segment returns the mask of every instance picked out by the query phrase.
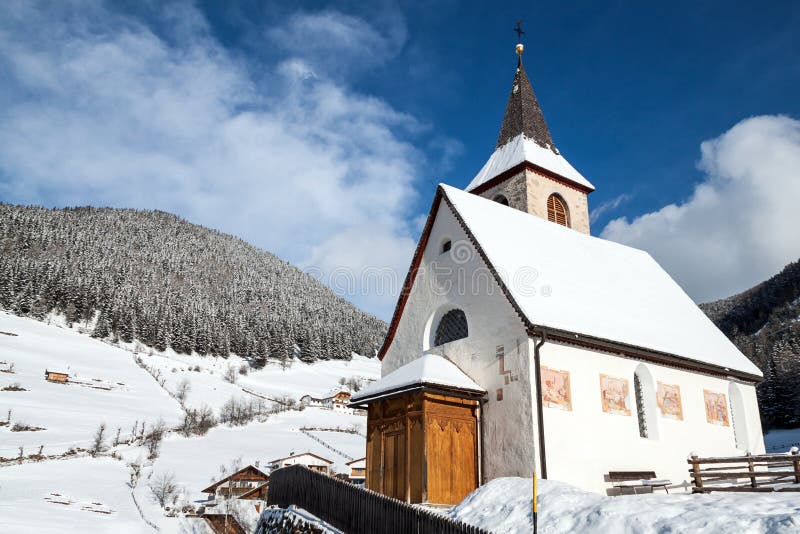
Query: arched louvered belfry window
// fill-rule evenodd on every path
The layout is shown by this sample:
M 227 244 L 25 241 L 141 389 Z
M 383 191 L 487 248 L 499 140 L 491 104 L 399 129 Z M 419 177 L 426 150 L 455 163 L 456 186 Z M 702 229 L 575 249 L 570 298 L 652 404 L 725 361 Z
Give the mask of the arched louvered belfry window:
M 468 327 L 465 313 L 459 309 L 453 309 L 444 314 L 437 325 L 435 336 L 434 345 L 437 346 L 453 341 L 468 337 Z
M 562 198 L 555 194 L 548 196 L 547 205 L 548 220 L 564 226 L 570 227 L 569 216 L 566 204 Z

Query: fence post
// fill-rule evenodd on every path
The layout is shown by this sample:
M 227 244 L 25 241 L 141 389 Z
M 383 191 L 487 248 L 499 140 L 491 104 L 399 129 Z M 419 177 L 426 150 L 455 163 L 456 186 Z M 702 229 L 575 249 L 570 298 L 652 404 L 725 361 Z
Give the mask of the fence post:
M 694 480 L 695 485 L 698 490 L 702 490 L 703 486 L 702 479 L 700 474 L 699 459 L 697 455 L 691 455 L 692 470 L 695 475 Z
M 748 468 L 750 475 L 751 487 L 756 489 L 757 485 L 755 473 L 754 463 L 752 459 L 752 454 L 748 451 L 746 455 L 747 458 Z
M 793 465 L 795 476 L 795 483 L 800 484 L 800 450 L 796 447 L 792 447 L 791 451 Z

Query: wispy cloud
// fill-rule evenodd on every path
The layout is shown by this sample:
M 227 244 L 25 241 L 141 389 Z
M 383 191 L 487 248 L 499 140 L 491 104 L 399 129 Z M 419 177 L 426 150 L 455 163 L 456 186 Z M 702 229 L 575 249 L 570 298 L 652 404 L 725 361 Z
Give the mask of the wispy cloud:
M 0 71 L 7 81 L 0 92 L 0 196 L 13 202 L 58 205 L 90 204 L 162 209 L 178 213 L 196 222 L 231 232 L 306 267 L 364 269 L 367 265 L 405 270 L 413 248 L 415 183 L 426 158 L 412 144 L 421 122 L 374 97 L 357 93 L 321 63 L 310 61 L 304 51 L 321 60 L 323 41 L 331 51 L 347 51 L 337 61 L 359 64 L 387 61 L 405 38 L 403 33 L 384 39 L 365 20 L 333 11 L 293 14 L 269 32 L 277 42 L 286 39 L 286 53 L 278 62 L 260 67 L 257 80 L 241 58 L 233 57 L 212 35 L 201 13 L 190 4 L 173 4 L 163 13 L 177 22 L 156 32 L 147 22 L 94 4 L 50 8 L 14 2 L 0 4 Z M 360 291 L 357 303 L 386 318 L 393 306 L 393 295 L 369 296 Z
M 784 116 L 759 116 L 744 120 L 717 138 L 702 143 L 700 167 L 706 174 L 705 180 L 697 185 L 691 197 L 684 203 L 667 205 L 657 211 L 631 219 L 621 218 L 609 222 L 602 233 L 602 237 L 648 250 L 675 277 L 696 301 L 705 301 L 731 295 L 769 277 L 800 256 L 800 217 L 797 212 L 800 193 L 800 121 Z
M 629 194 L 621 194 L 616 197 L 599 205 L 590 211 L 590 222 L 595 223 L 602 216 L 608 212 L 611 212 L 615 210 L 622 204 L 628 201 L 633 197 Z

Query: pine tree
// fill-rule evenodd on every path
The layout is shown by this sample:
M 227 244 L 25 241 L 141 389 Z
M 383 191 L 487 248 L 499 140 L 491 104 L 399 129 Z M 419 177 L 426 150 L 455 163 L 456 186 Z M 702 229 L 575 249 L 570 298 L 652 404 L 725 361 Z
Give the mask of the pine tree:
M 103 339 L 106 338 L 110 335 L 110 329 L 106 318 L 106 314 L 101 311 L 91 337 Z

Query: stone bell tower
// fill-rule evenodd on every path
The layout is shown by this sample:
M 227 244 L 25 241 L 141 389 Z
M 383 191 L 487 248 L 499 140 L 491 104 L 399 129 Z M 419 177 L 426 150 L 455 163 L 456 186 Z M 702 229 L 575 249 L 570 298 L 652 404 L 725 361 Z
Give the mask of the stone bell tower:
M 465 190 L 584 233 L 590 234 L 587 196 L 595 187 L 585 178 L 563 157 L 555 146 L 522 62 L 523 44 L 517 44 L 518 63 L 495 150 L 491 157 Z

